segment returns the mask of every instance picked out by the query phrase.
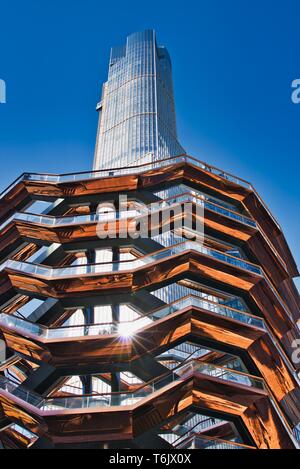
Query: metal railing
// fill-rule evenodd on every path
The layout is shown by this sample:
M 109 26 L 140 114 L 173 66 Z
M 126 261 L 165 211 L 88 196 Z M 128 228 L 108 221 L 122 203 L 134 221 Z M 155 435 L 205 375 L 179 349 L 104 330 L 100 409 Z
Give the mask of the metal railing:
M 201 436 L 194 433 L 190 433 L 185 439 L 175 446 L 176 449 L 200 449 L 223 450 L 236 450 L 255 449 L 255 448 L 232 441 L 224 440 L 212 437 L 209 437 L 201 435 Z
M 196 251 L 213 258 L 258 275 L 263 276 L 263 272 L 259 266 L 250 262 L 202 245 L 202 244 L 192 241 L 187 241 L 155 252 L 144 256 L 134 260 L 128 260 L 113 262 L 106 262 L 73 266 L 53 267 L 23 261 L 9 260 L 5 261 L 0 267 L 0 271 L 6 269 L 10 269 L 29 274 L 46 277 L 53 278 L 69 277 L 81 275 L 88 275 L 100 273 L 108 273 L 127 270 L 134 270 L 138 268 L 187 251 L 192 250 Z
M 191 434 L 201 433 L 202 431 L 210 429 L 217 425 L 223 424 L 226 422 L 212 417 L 201 417 L 197 415 L 199 419 L 196 424 L 194 424 L 189 428 L 186 427 L 186 424 L 180 425 L 179 427 L 182 433 L 178 436 L 178 430 L 174 433 L 161 434 L 162 438 L 173 446 L 175 447 L 180 445 L 182 441 L 187 439 Z
M 15 181 L 0 194 L 0 198 L 2 198 L 18 183 L 24 180 L 29 181 L 40 181 L 53 183 L 57 183 L 77 181 L 99 178 L 111 177 L 129 174 L 135 174 L 147 171 L 153 169 L 162 168 L 166 166 L 182 163 L 190 163 L 206 171 L 233 183 L 247 188 L 253 190 L 252 185 L 243 179 L 208 164 L 193 157 L 185 155 L 179 155 L 181 156 L 172 157 L 143 164 L 123 167 L 117 167 L 106 169 L 91 171 L 72 173 L 57 174 L 45 173 L 30 173 L 26 172 L 21 174 Z
M 48 215 L 41 215 L 28 212 L 17 212 L 9 218 L 0 226 L 0 230 L 2 230 L 13 221 L 22 221 L 37 224 L 41 224 L 45 226 L 58 227 L 79 224 L 95 223 L 115 219 L 127 219 L 150 214 L 168 207 L 189 202 L 195 203 L 209 210 L 235 220 L 239 222 L 255 228 L 257 227 L 256 222 L 250 218 L 233 211 L 213 202 L 205 200 L 204 198 L 195 196 L 187 192 L 186 193 L 157 202 L 148 205 L 143 208 L 130 210 L 123 210 L 116 212 L 109 212 L 90 214 L 56 217 Z
M 54 339 L 116 334 L 127 336 L 135 333 L 143 327 L 147 326 L 153 322 L 165 318 L 171 314 L 179 312 L 187 308 L 196 307 L 234 320 L 262 330 L 267 330 L 264 320 L 258 317 L 243 311 L 239 310 L 192 295 L 189 295 L 170 304 L 159 308 L 145 315 L 130 321 L 104 323 L 85 325 L 61 326 L 57 328 L 49 328 L 16 316 L 5 313 L 0 313 L 0 326 L 16 330 L 20 330 L 21 333 L 30 334 L 34 337 L 56 341 Z
M 11 190 L 21 181 L 37 181 L 53 183 L 57 183 L 79 181 L 97 178 L 103 178 L 131 174 L 135 175 L 151 169 L 162 168 L 171 165 L 182 163 L 190 163 L 216 176 L 243 187 L 254 192 L 276 225 L 280 230 L 280 225 L 274 217 L 251 183 L 230 173 L 226 172 L 193 157 L 185 155 L 181 155 L 179 156 L 134 166 L 108 169 L 93 171 L 74 173 L 57 174 L 41 173 L 24 173 L 19 177 L 8 187 L 0 194 L 0 199 L 4 197 Z
M 196 360 L 193 360 L 164 375 L 143 385 L 133 392 L 106 393 L 98 394 L 52 398 L 45 398 L 27 389 L 21 385 L 16 384 L 4 377 L 0 375 L 0 390 L 3 390 L 33 406 L 45 411 L 50 411 L 64 409 L 73 409 L 97 407 L 131 406 L 168 386 L 175 382 L 187 379 L 196 373 L 235 384 L 262 390 L 265 389 L 264 382 L 261 378 L 222 367 L 216 366 L 209 363 L 200 362 Z
M 23 272 L 27 274 L 49 278 L 65 278 L 76 277 L 82 275 L 109 274 L 113 272 L 118 272 L 130 270 L 134 270 L 152 263 L 192 250 L 213 258 L 217 260 L 234 266 L 260 276 L 264 278 L 276 298 L 290 319 L 293 320 L 290 312 L 272 284 L 261 268 L 257 265 L 247 261 L 208 247 L 194 241 L 188 241 L 174 245 L 144 256 L 134 260 L 128 260 L 113 262 L 106 262 L 73 266 L 53 267 L 22 261 L 12 260 L 8 260 L 0 265 L 0 272 L 6 269 L 10 269 L 19 272 Z

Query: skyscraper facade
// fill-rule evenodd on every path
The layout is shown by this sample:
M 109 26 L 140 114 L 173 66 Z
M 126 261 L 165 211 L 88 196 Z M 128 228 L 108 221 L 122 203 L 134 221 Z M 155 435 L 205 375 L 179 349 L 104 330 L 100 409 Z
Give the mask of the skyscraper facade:
M 149 162 L 185 153 L 177 138 L 176 122 L 173 89 L 171 61 L 166 47 L 157 45 L 155 32 L 151 29 L 146 31 L 134 33 L 127 37 L 126 43 L 122 46 L 112 48 L 110 57 L 108 79 L 103 85 L 102 98 L 97 107 L 99 114 L 99 120 L 94 161 L 94 170 L 117 166 L 121 167 Z
M 115 84 L 103 98 L 97 144 L 95 171 L 61 175 L 24 173 L 0 195 L 0 339 L 5 346 L 5 360 L 0 363 L 0 444 L 5 448 L 115 448 L 192 449 L 299 449 L 300 433 L 300 362 L 295 344 L 300 344 L 300 299 L 292 278 L 300 274 L 280 226 L 255 189 L 249 182 L 187 155 L 175 155 L 182 150 L 176 139 L 170 67 L 166 51 L 156 46 L 154 32 L 148 31 L 128 37 L 126 48 L 112 52 L 110 80 Z M 140 116 L 136 110 L 147 94 L 149 101 Z M 192 225 L 184 224 L 190 214 Z

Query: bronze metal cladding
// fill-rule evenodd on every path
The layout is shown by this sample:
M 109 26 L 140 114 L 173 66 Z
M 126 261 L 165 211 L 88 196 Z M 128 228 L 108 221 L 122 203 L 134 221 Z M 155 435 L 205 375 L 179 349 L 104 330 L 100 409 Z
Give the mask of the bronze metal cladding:
M 294 362 L 294 341 L 299 340 L 300 300 L 293 279 L 298 270 L 280 227 L 253 187 L 244 181 L 187 157 L 180 161 L 172 158 L 161 166 L 150 169 L 148 164 L 129 173 L 129 168 L 91 175 L 82 174 L 60 177 L 26 175 L 15 182 L 0 198 L 0 262 L 18 261 L 0 266 L 0 337 L 5 343 L 9 357 L 0 367 L 0 439 L 5 448 L 67 447 L 96 442 L 104 447 L 112 442 L 129 447 L 139 447 L 150 431 L 158 437 L 159 428 L 172 431 L 171 423 L 188 414 L 201 414 L 223 420 L 221 425 L 198 430 L 198 435 L 230 441 L 238 435 L 241 446 L 262 449 L 297 448 L 295 425 L 300 424 L 300 407 L 299 364 Z M 186 250 L 160 255 L 159 259 L 146 261 L 135 268 L 107 269 L 87 273 L 83 270 L 70 272 L 70 264 L 84 256 L 92 265 L 96 249 L 111 249 L 113 260 L 120 263 L 120 251 L 135 256 L 152 256 L 161 246 L 157 240 L 122 240 L 123 231 L 135 225 L 136 219 L 116 220 L 116 239 L 101 240 L 97 235 L 97 223 L 83 218 L 67 223 L 54 223 L 54 218 L 96 213 L 98 201 L 113 202 L 117 211 L 117 195 L 126 193 L 131 200 L 148 204 L 157 198 L 153 192 L 180 184 L 205 192 L 223 203 L 237 208 L 236 216 L 226 216 L 226 211 L 205 208 L 204 216 L 194 213 L 193 222 L 203 222 L 205 246 L 218 246 L 230 255 L 230 245 L 240 249 L 242 259 L 230 260 L 187 245 Z M 240 305 L 226 308 L 236 312 L 232 316 L 191 304 L 182 307 L 137 328 L 132 334 L 122 335 L 115 326 L 120 320 L 119 304 L 134 305 L 134 301 L 141 301 L 140 313 L 150 315 L 156 307 L 167 306 L 151 292 L 176 283 L 202 285 L 204 295 L 226 295 L 247 305 L 244 316 L 256 317 L 254 324 L 238 318 L 243 312 Z M 95 325 L 94 305 L 111 306 L 111 330 L 86 335 L 85 329 L 64 334 L 64 325 L 77 310 L 81 310 L 87 327 Z M 30 204 L 35 201 L 55 202 L 47 215 L 49 220 L 22 221 L 16 212 L 30 213 Z M 209 350 L 203 356 L 166 359 L 158 358 L 188 345 Z M 168 378 L 183 366 L 189 367 L 194 362 L 218 368 L 218 373 L 206 373 L 194 368 L 174 380 Z M 148 226 L 164 233 L 174 230 L 174 222 L 186 215 L 171 214 L 168 227 L 163 216 Z M 110 393 L 96 393 L 91 386 L 92 378 L 101 376 Z M 42 261 L 45 268 L 42 273 L 30 261 L 33 255 L 40 260 L 40 247 L 50 247 Z M 69 377 L 79 377 L 83 386 L 78 393 L 67 387 Z M 86 403 L 95 395 L 104 399 L 91 406 Z M 132 373 L 132 382 L 119 377 L 123 373 Z M 43 302 L 31 310 L 31 300 Z M 121 392 L 129 402 L 118 400 Z M 52 399 L 61 399 L 57 405 L 51 405 Z M 156 388 L 155 383 L 163 379 L 164 384 Z M 64 266 L 63 274 L 55 269 Z M 50 249 L 57 242 L 57 251 Z M 245 223 L 240 215 L 248 218 Z

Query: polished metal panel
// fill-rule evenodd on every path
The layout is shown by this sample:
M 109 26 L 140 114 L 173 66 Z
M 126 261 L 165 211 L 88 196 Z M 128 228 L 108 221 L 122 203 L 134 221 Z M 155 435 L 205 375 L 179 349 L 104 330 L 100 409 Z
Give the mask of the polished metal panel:
M 0 207 L 0 252 L 2 261 L 0 276 L 0 299 L 4 309 L 0 313 L 0 329 L 7 346 L 18 354 L 18 361 L 8 361 L 0 368 L 7 376 L 13 366 L 17 379 L 27 379 L 30 389 L 1 377 L 0 396 L 1 417 L 35 434 L 34 441 L 45 438 L 55 445 L 95 441 L 133 440 L 147 431 L 162 426 L 181 411 L 195 410 L 239 422 L 258 448 L 291 448 L 296 446 L 291 429 L 300 422 L 298 365 L 292 362 L 293 340 L 299 338 L 299 330 L 295 323 L 300 318 L 299 297 L 290 277 L 296 273 L 295 265 L 280 229 L 257 194 L 249 184 L 196 160 L 184 156 L 133 168 L 116 169 L 73 175 L 25 175 L 2 195 Z M 247 254 L 241 258 L 197 242 L 177 242 L 172 246 L 172 231 L 165 231 L 164 223 L 158 220 L 158 229 L 168 237 L 167 248 L 158 250 L 150 242 L 143 256 L 143 242 L 125 244 L 127 262 L 111 256 L 121 244 L 118 238 L 104 245 L 97 237 L 96 225 L 99 220 L 92 208 L 100 196 L 110 201 L 123 191 L 130 194 L 134 200 L 150 200 L 147 195 L 161 192 L 163 187 L 171 188 L 163 193 L 180 206 L 186 199 L 204 207 L 205 233 L 221 243 L 241 247 Z M 144 384 L 100 395 L 50 394 L 58 376 L 102 371 L 110 384 L 117 381 L 118 370 L 132 369 Z M 220 304 L 212 298 L 196 296 L 182 297 L 170 303 L 170 294 L 165 298 L 149 293 L 182 281 L 186 283 L 197 282 L 244 301 L 236 309 L 231 303 Z M 172 373 L 156 358 L 191 340 L 216 351 L 199 358 L 196 366 L 184 362 L 181 376 L 172 363 Z M 43 265 L 28 262 L 40 247 L 59 242 L 61 251 L 59 259 Z M 29 205 L 33 199 L 65 199 L 65 205 L 57 208 L 55 203 L 51 214 L 31 214 Z M 33 441 L 9 426 L 0 436 L 8 447 L 28 447 Z M 112 251 L 108 262 L 97 262 L 91 253 L 86 264 L 68 265 L 82 255 L 82 251 L 93 251 L 96 245 Z M 221 362 L 229 353 L 251 368 L 256 376 L 238 373 L 236 369 L 226 370 Z M 118 318 L 123 296 L 127 304 L 136 297 L 140 303 L 139 313 L 127 320 Z M 208 443 L 191 434 L 184 445 L 223 445 L 217 440 L 227 434 L 224 429 Z M 131 213 L 125 218 L 118 212 L 117 232 L 149 213 Z M 31 298 L 52 301 L 32 312 L 29 320 L 21 314 Z M 70 323 L 68 319 L 76 310 L 76 306 L 86 313 L 84 323 Z M 110 316 L 95 316 L 96 304 L 110 305 Z M 40 380 L 38 386 L 43 394 L 34 392 L 33 369 Z M 180 192 L 179 184 L 193 187 L 192 191 Z M 163 245 L 164 239 L 159 236 L 151 241 Z M 103 317 L 103 324 L 97 324 L 95 317 Z M 162 211 L 165 200 L 159 204 Z

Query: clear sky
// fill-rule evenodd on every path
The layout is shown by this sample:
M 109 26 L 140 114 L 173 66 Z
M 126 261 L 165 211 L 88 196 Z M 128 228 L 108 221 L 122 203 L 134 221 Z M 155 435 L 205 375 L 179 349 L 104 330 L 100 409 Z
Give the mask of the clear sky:
M 2 189 L 23 171 L 48 172 L 68 172 L 91 169 L 97 122 L 96 103 L 100 96 L 101 84 L 106 78 L 110 46 L 121 44 L 129 33 L 147 28 L 156 29 L 159 42 L 167 46 L 172 57 L 178 129 L 181 142 L 190 154 L 251 181 L 256 187 L 283 227 L 299 266 L 300 263 L 299 164 L 300 136 L 300 104 L 296 105 L 291 102 L 291 81 L 300 77 L 299 34 L 300 1 L 242 0 L 152 1 L 50 0 L 0 0 L 0 79 L 5 79 L 7 86 L 7 104 L 0 104 L 0 185 Z

